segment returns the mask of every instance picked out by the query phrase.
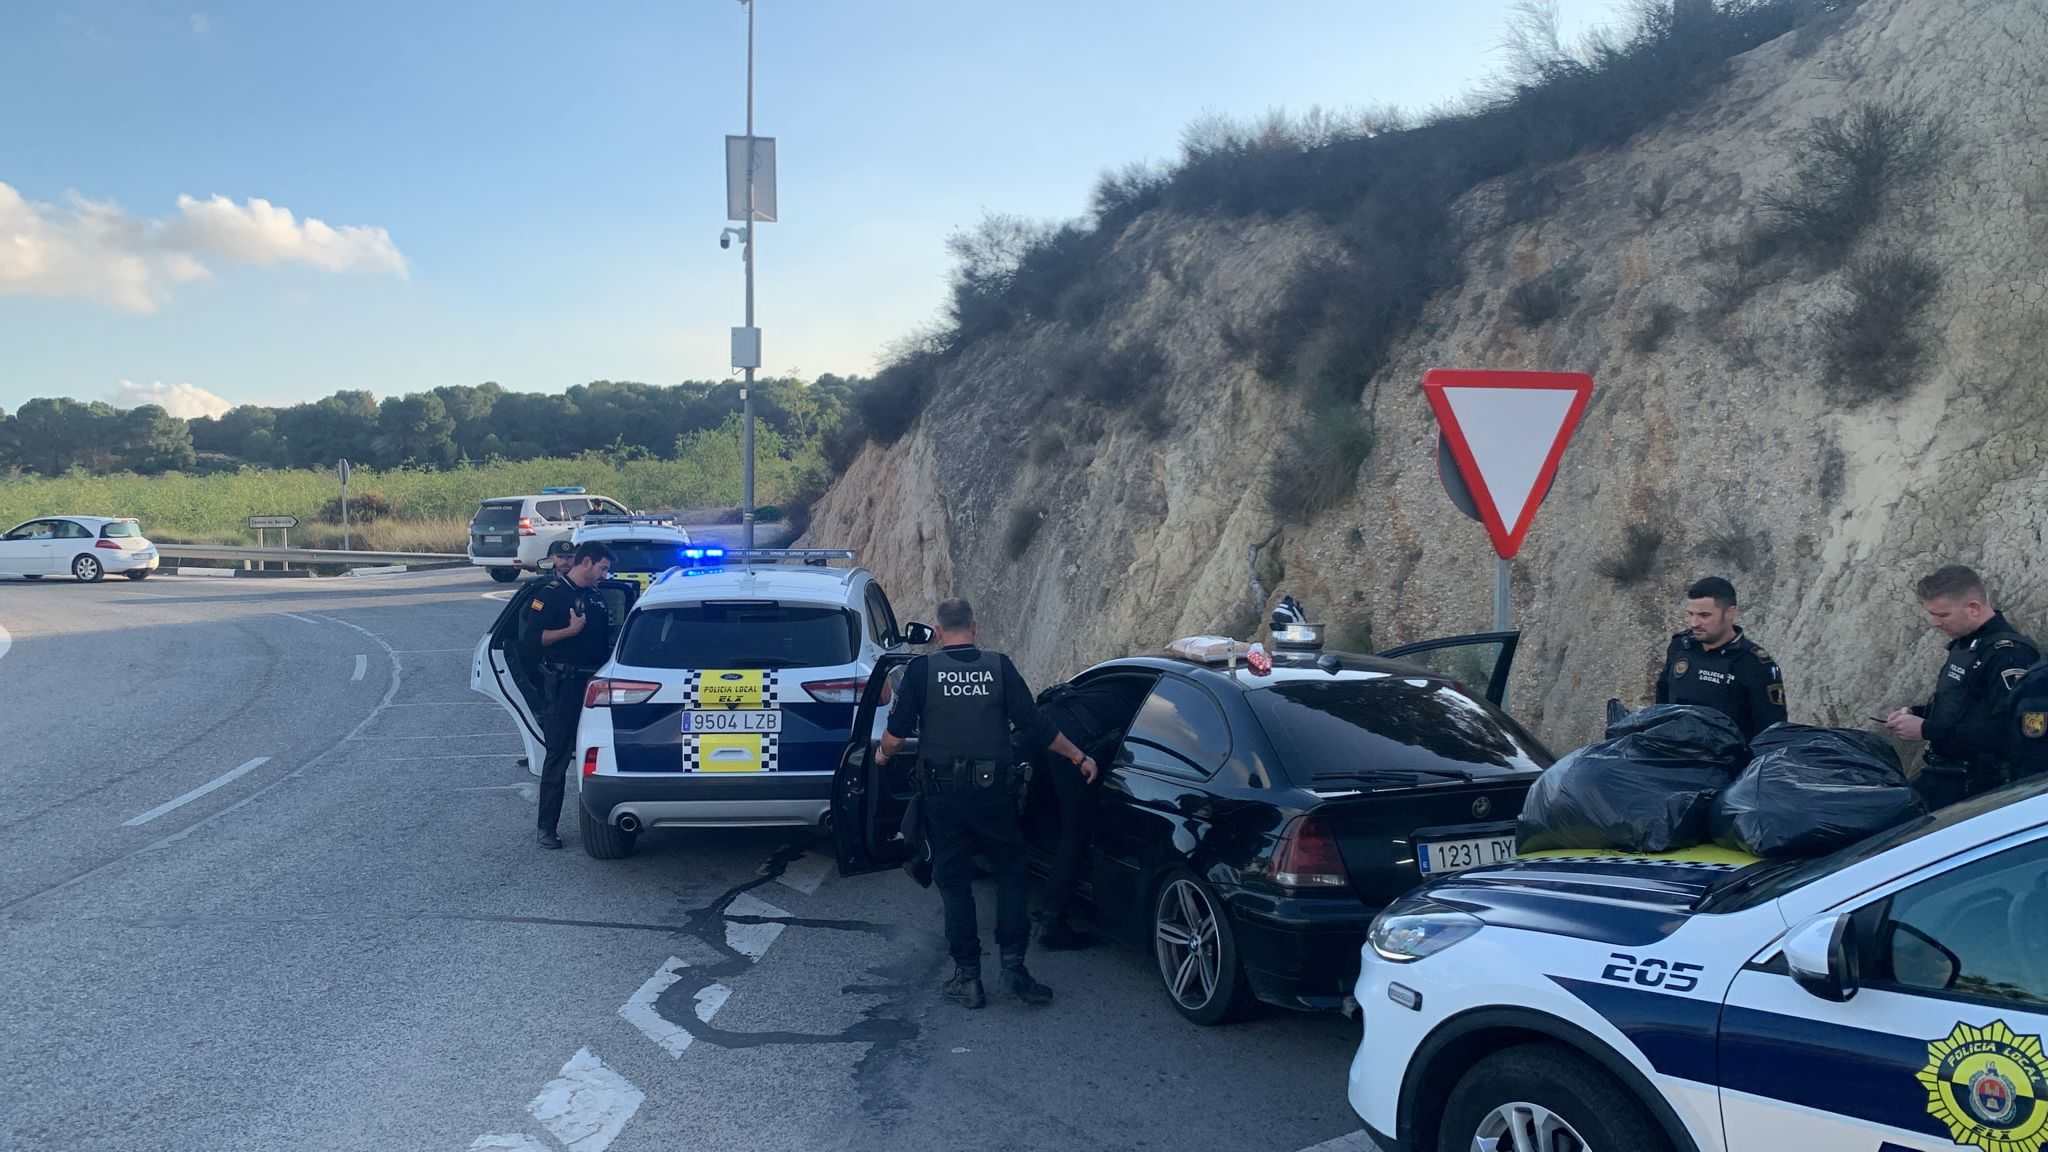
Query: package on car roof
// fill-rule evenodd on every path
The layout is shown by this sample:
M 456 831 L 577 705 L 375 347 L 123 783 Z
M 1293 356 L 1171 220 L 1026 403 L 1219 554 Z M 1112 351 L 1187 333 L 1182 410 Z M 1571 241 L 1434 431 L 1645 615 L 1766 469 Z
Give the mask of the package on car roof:
M 1765 857 L 1817 856 L 1905 821 L 1922 811 L 1892 747 L 1876 733 L 1781 723 L 1770 726 L 1752 741 L 1753 760 L 1717 798 L 1711 820 L 1713 840 L 1723 846 Z
M 1557 849 L 1614 849 L 1632 852 L 1663 852 L 1705 843 L 1710 829 L 1709 818 L 1716 795 L 1730 783 L 1747 759 L 1745 741 L 1733 721 L 1716 710 L 1696 706 L 1660 705 L 1612 718 L 1605 739 L 1567 754 L 1535 781 L 1527 796 L 1518 821 L 1518 841 L 1521 851 Z

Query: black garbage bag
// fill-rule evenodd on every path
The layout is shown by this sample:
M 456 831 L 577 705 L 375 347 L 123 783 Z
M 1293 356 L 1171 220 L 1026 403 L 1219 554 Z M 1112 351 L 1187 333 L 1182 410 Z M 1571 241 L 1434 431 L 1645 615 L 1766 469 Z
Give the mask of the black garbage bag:
M 1718 798 L 1712 815 L 1712 838 L 1721 845 L 1762 857 L 1803 857 L 1823 854 L 1911 818 L 1922 811 L 1891 745 L 1872 732 L 1779 723 L 1758 734 L 1752 745 L 1753 760 Z
M 1695 846 L 1706 841 L 1714 796 L 1727 786 L 1747 756 L 1742 733 L 1730 718 L 1715 710 L 1696 706 L 1661 705 L 1611 717 L 1607 739 L 1566 755 L 1539 777 L 1528 793 L 1517 824 L 1520 850 L 1607 849 L 1649 853 Z

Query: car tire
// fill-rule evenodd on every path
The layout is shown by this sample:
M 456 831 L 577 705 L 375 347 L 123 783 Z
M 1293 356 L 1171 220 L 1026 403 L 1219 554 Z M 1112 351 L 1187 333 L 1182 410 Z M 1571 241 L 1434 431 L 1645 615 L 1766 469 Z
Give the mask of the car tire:
M 97 558 L 89 554 L 81 554 L 75 558 L 71 566 L 71 573 L 79 583 L 95 583 L 103 579 L 105 574 L 103 566 Z
M 494 581 L 501 583 L 507 583 L 515 581 L 519 575 L 518 569 L 513 567 L 495 566 L 486 569 Z
M 602 860 L 622 859 L 631 855 L 638 834 L 623 831 L 615 824 L 596 818 L 579 803 L 578 806 L 580 838 L 587 854 L 592 858 Z
M 1538 1147 L 1559 1152 L 1671 1152 L 1672 1145 L 1633 1093 L 1588 1059 L 1558 1044 L 1532 1043 L 1511 1047 L 1484 1057 L 1469 1068 L 1449 1093 L 1435 1144 L 1436 1152 L 1466 1152 L 1477 1147 Z
M 147 578 L 150 574 L 150 569 L 135 569 L 124 573 L 125 577 L 133 581 L 141 581 Z
M 1187 869 L 1175 869 L 1162 878 L 1152 902 L 1150 926 L 1155 965 L 1167 997 L 1181 1015 L 1197 1025 L 1212 1026 L 1243 1017 L 1253 1004 L 1249 983 L 1243 972 L 1227 911 L 1211 887 Z

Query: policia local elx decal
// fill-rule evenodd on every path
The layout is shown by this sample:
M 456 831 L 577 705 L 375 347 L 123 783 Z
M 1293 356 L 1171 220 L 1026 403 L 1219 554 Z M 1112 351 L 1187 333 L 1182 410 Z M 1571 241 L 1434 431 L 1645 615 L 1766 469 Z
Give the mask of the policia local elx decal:
M 1958 1023 L 1947 1037 L 1928 1043 L 1928 1063 L 1916 1076 L 1927 1092 L 1928 1112 L 1948 1127 L 1954 1142 L 1992 1152 L 2039 1152 L 2048 1133 L 2048 1056 L 2039 1037 L 2017 1035 L 2001 1020 L 1980 1028 Z

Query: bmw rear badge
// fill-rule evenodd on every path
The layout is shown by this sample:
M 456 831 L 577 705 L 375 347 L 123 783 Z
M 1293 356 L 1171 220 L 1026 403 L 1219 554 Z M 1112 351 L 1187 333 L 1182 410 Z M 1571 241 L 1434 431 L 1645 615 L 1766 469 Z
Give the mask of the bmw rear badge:
M 1483 819 L 1489 815 L 1492 807 L 1491 798 L 1482 796 L 1475 799 L 1472 804 L 1472 813 L 1474 818 Z

